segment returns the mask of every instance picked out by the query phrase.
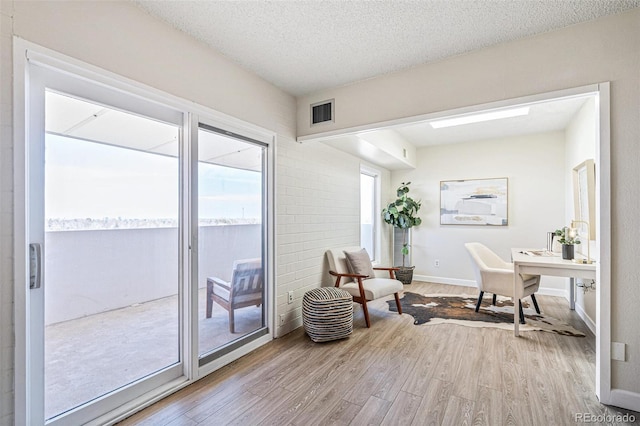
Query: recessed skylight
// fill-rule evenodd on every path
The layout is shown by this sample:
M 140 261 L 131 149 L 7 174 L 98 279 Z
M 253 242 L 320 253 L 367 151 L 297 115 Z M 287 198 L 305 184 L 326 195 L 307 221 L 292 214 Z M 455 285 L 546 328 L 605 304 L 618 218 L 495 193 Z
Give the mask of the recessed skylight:
M 453 118 L 434 121 L 430 123 L 432 127 L 437 129 L 440 128 L 449 127 L 468 124 L 514 117 L 526 115 L 529 113 L 529 107 L 521 107 L 512 109 L 502 110 L 470 115 L 461 116 Z

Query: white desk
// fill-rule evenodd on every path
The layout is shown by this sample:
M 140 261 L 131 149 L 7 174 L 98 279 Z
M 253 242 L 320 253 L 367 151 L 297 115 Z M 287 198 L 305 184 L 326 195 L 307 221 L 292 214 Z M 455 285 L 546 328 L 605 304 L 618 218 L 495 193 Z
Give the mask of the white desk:
M 565 277 L 571 278 L 570 290 L 570 303 L 571 309 L 574 309 L 574 298 L 575 278 L 596 279 L 596 264 L 582 264 L 567 260 L 562 259 L 561 255 L 555 256 L 538 256 L 526 254 L 524 252 L 532 249 L 511 249 L 512 261 L 514 265 L 514 335 L 519 337 L 519 313 L 517 308 L 518 300 L 522 298 L 523 288 L 523 282 L 520 274 L 545 275 Z M 577 253 L 576 258 L 581 258 Z

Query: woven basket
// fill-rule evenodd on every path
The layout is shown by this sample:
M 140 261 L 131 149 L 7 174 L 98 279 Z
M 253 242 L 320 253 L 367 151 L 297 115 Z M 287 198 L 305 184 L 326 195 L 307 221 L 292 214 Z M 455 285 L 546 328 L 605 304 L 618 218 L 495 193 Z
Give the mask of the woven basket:
M 399 268 L 395 273 L 396 279 L 400 281 L 405 285 L 411 284 L 413 277 L 413 273 L 415 266 L 411 266 L 413 267 L 399 267 Z
M 332 287 L 323 287 L 310 290 L 304 294 L 302 308 L 303 324 L 305 331 L 314 342 L 322 342 L 340 339 L 348 337 L 352 333 L 353 327 L 353 305 L 352 296 L 346 291 Z

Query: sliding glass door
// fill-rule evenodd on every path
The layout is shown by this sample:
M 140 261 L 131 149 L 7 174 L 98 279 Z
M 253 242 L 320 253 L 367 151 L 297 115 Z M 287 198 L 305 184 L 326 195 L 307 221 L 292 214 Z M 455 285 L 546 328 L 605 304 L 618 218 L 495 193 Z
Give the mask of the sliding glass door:
M 32 66 L 30 70 L 27 163 L 27 230 L 29 245 L 28 336 L 29 406 L 30 424 L 82 424 L 184 374 L 181 307 L 183 281 L 179 273 L 182 250 L 180 236 L 180 148 L 183 123 L 183 113 L 49 69 Z
M 17 350 L 25 353 L 23 364 L 17 363 L 16 399 L 25 412 L 16 411 L 16 418 L 27 424 L 82 424 L 96 420 L 110 422 L 135 400 L 146 401 L 215 370 L 225 363 L 271 338 L 268 327 L 271 226 L 268 210 L 272 175 L 269 165 L 270 134 L 230 118 L 208 121 L 201 107 L 196 114 L 177 100 L 169 105 L 126 90 L 126 85 L 115 87 L 33 62 L 25 64 L 25 157 L 23 186 L 25 219 L 24 240 L 15 245 L 24 251 L 24 290 L 18 290 L 17 304 L 24 331 L 16 340 Z
M 179 175 L 178 143 L 180 127 L 48 89 L 45 93 L 44 230 L 44 352 L 45 418 L 52 418 L 180 362 L 178 249 Z
M 197 276 L 198 298 L 198 343 L 199 364 L 203 365 L 254 338 L 266 334 L 266 324 L 265 247 L 266 223 L 265 219 L 266 203 L 266 181 L 265 177 L 266 145 L 257 141 L 201 122 L 198 128 L 198 145 L 197 177 L 198 271 Z

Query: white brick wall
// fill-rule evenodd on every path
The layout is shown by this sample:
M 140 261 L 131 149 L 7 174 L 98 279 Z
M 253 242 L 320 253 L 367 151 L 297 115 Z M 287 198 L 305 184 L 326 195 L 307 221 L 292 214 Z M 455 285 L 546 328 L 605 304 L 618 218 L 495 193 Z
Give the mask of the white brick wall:
M 14 351 L 13 314 L 13 260 L 12 256 L 13 238 L 13 190 L 12 163 L 13 159 L 12 140 L 12 17 L 13 2 L 2 0 L 0 4 L 0 425 L 8 425 L 13 424 L 14 403 L 13 399 Z
M 277 314 L 276 335 L 281 336 L 302 325 L 301 311 L 302 297 L 306 291 L 320 286 L 322 282 L 325 250 L 333 247 L 359 244 L 359 183 L 360 163 L 358 159 L 318 142 L 299 144 L 291 139 L 281 138 L 277 146 L 277 188 L 276 197 L 277 209 L 276 310 Z M 294 291 L 294 302 L 288 305 L 286 296 L 288 291 Z M 279 320 L 281 314 L 285 315 L 284 325 L 280 326 Z

